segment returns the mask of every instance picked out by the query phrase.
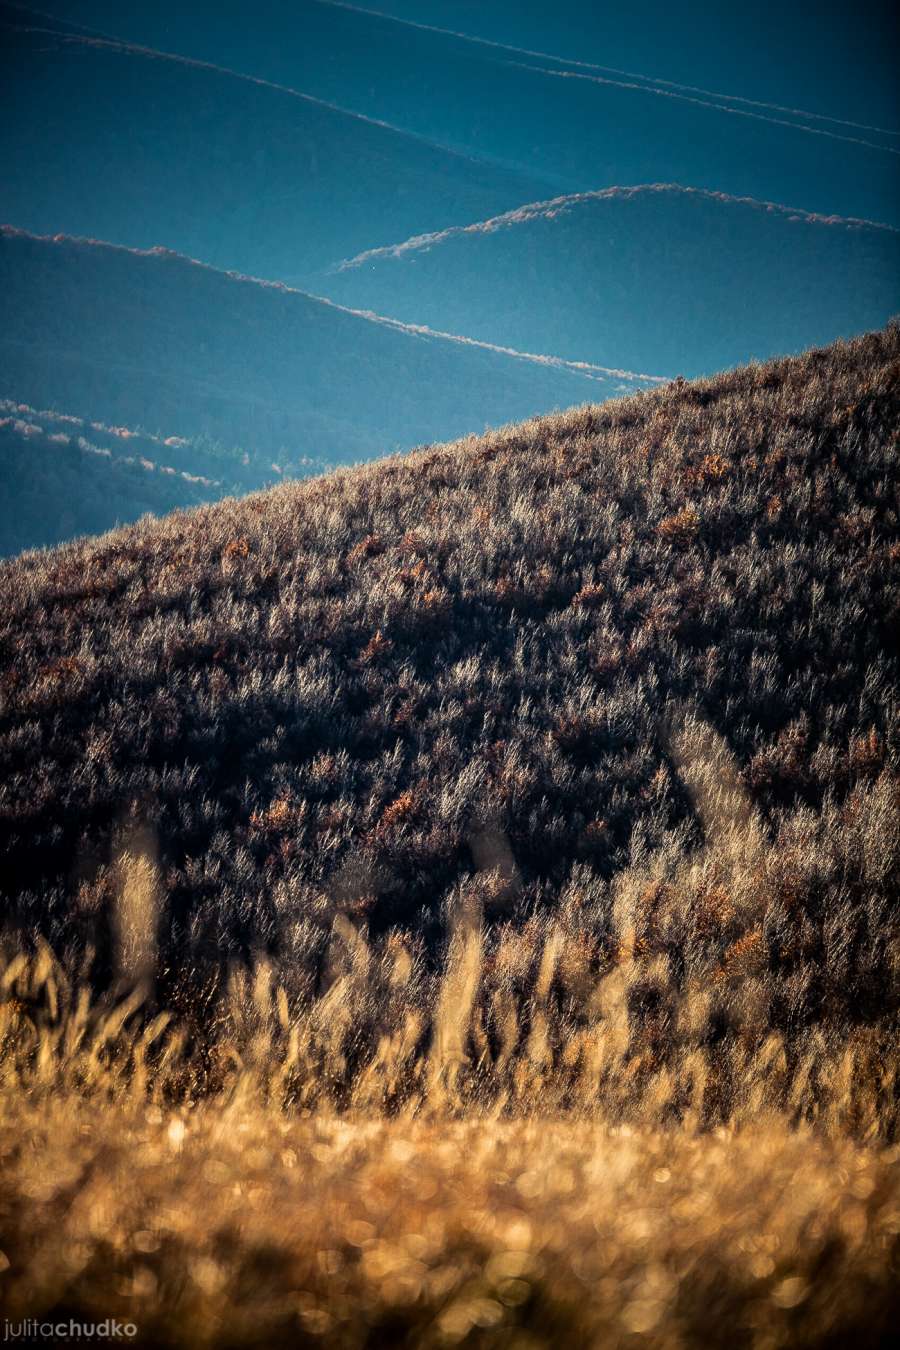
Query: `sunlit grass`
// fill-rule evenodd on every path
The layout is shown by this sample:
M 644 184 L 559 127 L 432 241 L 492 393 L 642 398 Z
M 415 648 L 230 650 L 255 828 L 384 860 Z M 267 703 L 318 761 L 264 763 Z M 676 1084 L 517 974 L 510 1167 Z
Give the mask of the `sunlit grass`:
M 84 1320 L 129 1319 L 157 1345 L 274 1344 L 290 1336 L 320 1344 L 657 1345 L 853 1345 L 880 1344 L 898 1310 L 896 1270 L 900 1230 L 899 1153 L 787 1130 L 782 1124 L 708 1135 L 608 1127 L 584 1121 L 289 1118 L 244 1100 L 167 1111 L 130 1100 L 97 1108 L 73 1098 L 35 1105 L 5 1096 L 2 1104 L 4 1307 L 11 1319 L 74 1309 Z

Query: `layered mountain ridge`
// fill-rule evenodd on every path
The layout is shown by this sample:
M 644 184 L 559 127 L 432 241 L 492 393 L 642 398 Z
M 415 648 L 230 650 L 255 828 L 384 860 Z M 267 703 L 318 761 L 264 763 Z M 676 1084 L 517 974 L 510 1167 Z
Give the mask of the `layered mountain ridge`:
M 666 183 L 631 187 L 614 187 L 527 204 L 496 217 L 410 239 L 349 258 L 321 282 L 325 293 L 421 322 L 528 349 L 537 341 L 560 356 L 630 366 L 670 375 L 708 373 L 750 360 L 792 353 L 883 324 L 900 309 L 900 231 L 873 222 L 812 214 L 784 206 Z
M 245 489 L 271 483 L 274 473 L 306 475 L 313 470 L 472 431 L 653 382 L 626 372 L 532 356 L 352 311 L 290 288 L 218 271 L 161 248 L 142 252 L 84 240 L 39 238 L 6 227 L 0 230 L 0 288 L 3 311 L 1 397 L 74 416 L 169 437 L 204 438 L 246 452 L 256 476 L 228 475 Z

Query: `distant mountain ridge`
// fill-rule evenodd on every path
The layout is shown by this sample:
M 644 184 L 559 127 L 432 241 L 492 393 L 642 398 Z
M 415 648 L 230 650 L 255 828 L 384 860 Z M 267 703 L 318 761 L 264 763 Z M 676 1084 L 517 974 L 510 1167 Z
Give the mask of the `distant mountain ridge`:
M 510 207 L 547 187 L 547 176 L 506 168 L 291 87 L 202 60 L 159 51 L 112 37 L 96 37 L 60 20 L 0 2 L 0 72 L 8 107 L 42 107 L 42 116 L 0 119 L 0 159 L 4 166 L 3 215 L 35 233 L 62 232 L 142 248 L 163 244 L 219 267 L 299 283 L 312 272 L 351 252 L 418 230 Z
M 9 400 L 0 400 L 0 472 L 5 494 L 4 508 L 0 512 L 0 556 L 61 543 L 81 534 L 101 534 L 118 526 L 130 524 L 146 513 L 159 515 L 218 499 L 227 491 L 224 479 L 207 477 L 197 469 L 219 471 L 238 468 L 179 438 L 160 439 L 122 427 L 108 427 L 71 416 L 37 410 Z
M 791 182 L 807 207 L 829 200 L 892 217 L 882 162 L 895 155 L 890 132 L 478 40 L 425 24 L 403 24 L 354 6 L 309 5 L 308 43 L 278 0 L 261 0 L 258 25 L 248 29 L 242 0 L 221 5 L 221 27 L 200 29 L 179 9 L 130 14 L 103 3 L 62 5 L 74 17 L 104 24 L 101 30 L 0 0 L 0 76 L 10 105 L 41 109 L 41 116 L 0 118 L 5 210 L 17 223 L 0 235 L 0 398 L 189 442 L 184 471 L 238 491 L 575 404 L 809 347 L 881 325 L 900 308 L 900 231 L 886 225 L 789 209 L 733 193 Z M 39 499 L 62 456 L 38 463 L 39 436 L 6 433 L 17 489 L 7 496 L 13 538 L 23 539 L 15 492 Z M 221 479 L 201 470 L 204 440 L 247 456 L 241 472 Z M 703 140 L 705 159 L 684 159 L 697 126 L 718 115 L 722 135 Z M 107 518 L 61 500 L 61 516 L 80 534 Z M 824 193 L 817 187 L 824 145 L 836 164 L 853 151 L 854 173 L 835 168 Z M 117 496 L 114 520 L 135 518 L 148 501 L 143 479 L 132 504 Z M 698 187 L 668 183 L 626 184 L 661 167 Z M 27 538 L 37 545 L 62 538 L 49 518 Z M 434 98 L 421 97 L 424 70 L 434 82 Z M 27 483 L 28 465 L 41 472 L 41 489 Z
M 813 214 L 780 205 L 669 184 L 606 188 L 527 204 L 499 216 L 369 250 L 345 262 L 321 281 L 322 290 L 339 300 L 353 299 L 396 315 L 516 347 L 538 343 L 560 355 L 604 363 L 611 360 L 671 375 L 708 373 L 749 360 L 796 352 L 885 323 L 900 307 L 900 231 L 874 222 Z
M 305 477 L 329 468 L 329 462 L 308 457 L 296 459 L 288 470 L 262 453 L 223 444 L 206 435 L 192 438 L 154 434 L 135 426 L 111 426 L 97 420 L 45 409 L 39 410 L 17 400 L 0 398 L 0 478 L 6 492 L 0 512 L 0 556 L 57 545 L 79 536 L 100 534 L 134 522 L 146 514 L 162 515 L 274 485 L 291 476 Z
M 364 6 L 339 6 L 286 0 L 218 0 L 205 6 L 158 0 L 153 6 L 125 7 L 113 0 L 37 0 L 38 9 L 61 10 L 110 34 L 236 68 L 249 75 L 280 82 L 491 163 L 542 179 L 547 190 L 518 197 L 519 201 L 622 183 L 669 181 L 763 199 L 795 203 L 804 209 L 885 220 L 900 227 L 900 199 L 897 192 L 898 142 L 895 132 L 843 122 L 841 116 L 890 129 L 896 106 L 856 117 L 853 97 L 826 99 L 811 116 L 787 107 L 789 82 L 774 103 L 753 102 L 768 95 L 753 69 L 731 94 L 697 89 L 704 81 L 717 91 L 722 85 L 708 73 L 688 86 L 633 72 L 639 50 L 658 46 L 651 39 L 636 43 L 634 59 L 609 61 L 621 71 L 527 49 L 534 44 L 517 42 L 514 10 L 536 11 L 549 6 L 507 6 L 508 27 L 497 44 L 440 29 L 441 19 L 429 19 L 430 5 L 418 6 L 423 23 L 407 23 Z M 809 36 L 823 26 L 798 14 L 769 16 L 774 29 L 804 41 L 806 74 L 814 63 Z M 640 21 L 620 8 L 606 27 L 614 44 L 619 28 L 640 29 Z M 461 223 L 496 212 L 444 211 L 444 224 Z M 659 78 L 675 68 L 657 48 L 649 69 Z M 220 262 L 169 233 L 158 240 Z M 286 274 L 235 259 L 222 264 L 279 276 Z M 414 230 L 382 237 L 373 229 L 370 245 L 410 236 Z M 108 230 L 79 225 L 74 232 L 110 235 Z M 577 26 L 565 48 L 578 56 Z M 669 27 L 676 33 L 686 25 L 673 15 Z M 336 231 L 346 229 L 347 220 L 335 220 Z M 379 210 L 376 190 L 370 211 Z M 60 219 L 54 228 L 74 228 Z

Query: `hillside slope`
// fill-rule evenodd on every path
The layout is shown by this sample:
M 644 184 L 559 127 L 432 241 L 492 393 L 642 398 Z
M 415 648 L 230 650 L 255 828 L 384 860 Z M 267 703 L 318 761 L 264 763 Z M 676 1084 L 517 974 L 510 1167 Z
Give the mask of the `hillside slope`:
M 0 1185 L 4 1306 L 11 1320 L 116 1321 L 146 1346 L 422 1345 L 719 1347 L 736 1341 L 749 1350 L 888 1345 L 898 1320 L 900 1077 L 900 749 L 897 720 L 900 583 L 896 443 L 900 330 L 803 357 L 551 418 L 0 565 Z
M 0 565 L 0 873 L 7 914 L 61 943 L 90 935 L 102 951 L 116 837 L 129 819 L 156 837 L 164 888 L 161 942 L 168 959 L 201 972 L 248 951 L 278 950 L 300 971 L 323 946 L 336 910 L 383 927 L 412 924 L 428 940 L 440 931 L 443 901 L 477 868 L 489 867 L 486 904 L 520 918 L 550 903 L 568 909 L 601 946 L 610 940 L 608 878 L 650 849 L 698 840 L 696 792 L 665 728 L 674 705 L 691 707 L 726 740 L 742 789 L 771 839 L 787 829 L 767 866 L 743 867 L 744 885 L 768 887 L 764 950 L 782 978 L 782 1015 L 888 1016 L 890 934 L 896 924 L 897 659 L 900 588 L 896 447 L 900 330 L 895 328 L 822 351 L 543 420 L 125 530 L 113 536 Z M 738 913 L 708 876 L 688 910 L 726 946 L 740 934 Z
M 609 189 L 530 204 L 502 216 L 364 253 L 324 279 L 317 289 L 337 300 L 524 350 L 547 350 L 568 358 L 647 369 L 670 375 L 711 373 L 746 361 L 793 353 L 883 325 L 900 307 L 900 231 L 865 222 L 818 216 L 762 202 L 667 185 Z
M 0 474 L 6 491 L 0 514 L 0 555 L 10 556 L 27 549 L 57 545 L 80 535 L 96 535 L 137 520 L 146 513 L 158 515 L 262 488 L 283 480 L 281 469 L 264 456 L 222 446 L 207 438 L 166 437 L 46 410 L 40 410 L 8 399 L 0 399 Z M 294 473 L 311 474 L 326 466 L 313 460 L 293 465 Z
M 165 250 L 137 251 L 63 237 L 39 238 L 3 226 L 0 230 L 0 395 L 91 419 L 188 437 L 207 435 L 227 446 L 237 445 L 275 459 L 283 470 L 305 470 L 309 458 L 339 463 L 468 432 L 554 408 L 606 396 L 629 385 L 620 375 L 537 361 L 350 312 L 300 292 L 212 269 Z

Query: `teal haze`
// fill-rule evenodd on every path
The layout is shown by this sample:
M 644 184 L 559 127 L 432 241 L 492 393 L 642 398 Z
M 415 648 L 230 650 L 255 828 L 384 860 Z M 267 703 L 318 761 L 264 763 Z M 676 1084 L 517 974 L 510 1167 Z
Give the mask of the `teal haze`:
M 779 355 L 880 326 L 900 311 L 900 113 L 897 20 L 888 4 L 751 6 L 581 3 L 576 0 L 389 0 L 371 7 L 327 0 L 36 0 L 29 7 L 0 0 L 0 218 L 6 285 L 0 295 L 0 400 L 137 431 L 157 445 L 182 438 L 178 473 L 196 453 L 197 481 L 173 501 L 263 485 L 284 472 L 299 473 L 484 428 L 484 424 Z M 44 446 L 43 483 L 52 472 L 52 418 L 32 434 L 6 429 L 17 482 L 37 500 L 22 436 Z M 68 505 L 37 543 L 98 527 Z M 281 299 L 228 282 L 228 272 L 288 286 Z M 112 523 L 129 515 L 119 504 L 136 470 L 127 466 Z M 215 269 L 198 274 L 174 254 Z M 139 502 L 157 501 L 145 483 Z

